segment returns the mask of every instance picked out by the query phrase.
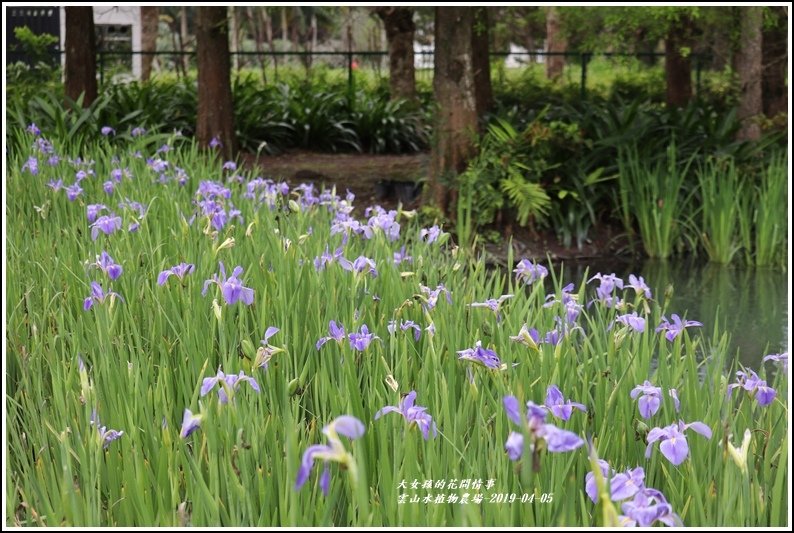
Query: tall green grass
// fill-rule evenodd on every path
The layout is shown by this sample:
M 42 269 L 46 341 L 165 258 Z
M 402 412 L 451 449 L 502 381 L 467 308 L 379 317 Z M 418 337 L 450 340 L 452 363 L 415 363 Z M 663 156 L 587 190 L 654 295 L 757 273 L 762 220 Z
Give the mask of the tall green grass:
M 787 211 L 788 207 L 788 189 L 789 185 L 788 160 L 786 153 L 782 151 L 778 151 L 771 157 L 769 162 L 762 172 L 754 218 L 755 222 L 755 253 L 754 257 L 756 266 L 785 266 L 787 260 L 786 253 L 789 227 Z
M 711 159 L 704 163 L 697 172 L 700 189 L 701 221 L 701 239 L 710 261 L 725 264 L 729 264 L 740 249 L 740 227 L 748 225 L 748 221 L 741 220 L 742 216 L 747 216 L 746 210 L 742 209 L 743 198 L 748 194 L 749 186 L 741 179 L 732 159 L 721 161 Z
M 667 149 L 666 156 L 655 162 L 646 162 L 641 159 L 636 146 L 619 150 L 619 173 L 618 180 L 620 205 L 624 224 L 630 232 L 636 222 L 645 252 L 650 258 L 666 258 L 671 256 L 685 234 L 685 226 L 690 222 L 689 211 L 692 194 L 684 191 L 684 184 L 690 166 L 694 160 L 694 156 L 683 162 L 677 161 L 675 144 L 670 144 Z
M 632 333 L 613 322 L 618 311 L 595 302 L 581 311 L 579 327 L 558 344 L 528 348 L 509 340 L 525 323 L 545 334 L 565 312 L 559 305 L 544 307 L 547 290 L 539 282 L 528 287 L 449 246 L 421 242 L 416 218 L 401 214 L 401 238 L 393 243 L 378 233 L 370 240 L 352 235 L 343 252 L 351 260 L 361 254 L 376 260 L 378 277 L 356 276 L 334 264 L 317 273 L 312 259 L 343 242 L 328 229 L 333 215 L 326 206 L 303 207 L 296 191 L 272 210 L 244 198 L 245 185 L 227 184 L 245 222 L 232 221 L 215 235 L 202 217 L 188 225 L 200 180 L 225 180 L 220 162 L 204 156 L 190 143 L 157 155 L 190 176 L 183 188 L 174 179 L 162 184 L 145 159 L 156 155 L 142 136 L 115 147 L 100 142 L 79 153 L 65 151 L 62 139 L 52 139 L 62 159 L 55 167 L 29 149 L 7 152 L 7 214 L 6 461 L 6 525 L 87 526 L 591 526 L 604 522 L 584 492 L 584 480 L 591 467 L 587 446 L 568 453 L 539 453 L 539 471 L 508 460 L 503 443 L 514 426 L 504 413 L 504 395 L 542 404 L 547 386 L 555 384 L 571 399 L 586 405 L 588 413 L 575 412 L 569 421 L 548 420 L 593 442 L 593 453 L 620 471 L 642 465 L 647 486 L 661 490 L 687 526 L 781 526 L 786 524 L 788 424 L 786 376 L 771 365 L 758 370 L 778 392 L 778 399 L 764 408 L 742 389 L 725 399 L 734 368 L 723 331 L 707 339 L 691 328 L 671 343 L 654 330 L 665 310 L 624 290 L 625 310 L 635 309 L 648 320 L 644 333 Z M 312 444 L 325 443 L 321 428 L 343 413 L 360 418 L 367 428 L 362 439 L 344 443 L 358 465 L 355 479 L 334 465 L 327 498 L 316 484 L 323 465 L 318 463 L 303 490 L 293 490 L 302 454 Z M 690 457 L 677 468 L 662 457 L 656 444 L 649 460 L 644 457 L 647 429 L 677 422 L 701 420 L 715 432 L 711 441 L 689 433 Z M 122 231 L 91 241 L 85 205 L 100 201 L 115 207 L 125 197 L 149 206 L 137 232 Z M 374 421 L 374 413 L 413 389 L 438 425 L 439 437 L 428 441 L 394 413 Z M 218 272 L 218 261 L 245 269 L 240 279 L 256 291 L 253 305 L 226 306 L 214 285 L 203 298 L 202 282 Z M 329 319 L 343 323 L 348 332 L 366 323 L 380 338 L 363 353 L 330 341 L 318 352 L 314 343 L 327 333 Z M 200 398 L 201 381 L 219 370 L 256 376 L 261 392 L 242 386 L 227 405 L 214 392 Z M 67 156 L 93 160 L 96 177 L 83 180 L 84 195 L 73 203 L 45 185 L 52 178 L 72 183 L 75 171 Z M 647 379 L 666 390 L 660 411 L 649 421 L 640 418 L 630 390 Z M 499 354 L 507 369 L 468 368 L 455 354 L 479 341 Z M 285 350 L 274 355 L 267 370 L 252 368 L 255 348 L 268 326 L 281 328 L 268 342 Z M 91 280 L 99 280 L 125 298 L 82 311 Z M 85 264 L 105 249 L 125 270 L 114 283 Z M 747 428 L 753 432 L 745 473 L 726 454 L 728 438 L 734 445 Z M 450 480 L 484 480 L 480 489 L 410 489 L 412 482 Z M 389 334 L 386 323 L 394 318 L 436 328 L 415 342 L 410 332 Z M 157 273 L 182 261 L 196 264 L 194 274 L 159 287 Z M 441 295 L 434 310 L 424 310 L 420 284 L 433 288 L 442 282 L 452 293 L 452 304 Z M 94 408 L 105 426 L 125 432 L 105 450 L 90 419 Z M 184 408 L 204 416 L 200 429 L 185 439 L 178 436 Z M 102 183 L 115 167 L 130 170 L 111 198 L 102 191 Z M 514 293 L 498 314 L 467 305 Z M 469 503 L 421 503 L 426 494 L 462 496 L 469 492 Z M 414 263 L 392 264 L 393 253 L 404 244 Z M 31 146 L 32 135 L 14 130 L 14 146 Z M 37 175 L 21 168 L 32 154 L 40 159 Z M 666 392 L 677 387 L 682 409 L 677 413 Z M 574 293 L 583 304 L 594 297 L 584 284 Z M 555 278 L 551 288 L 558 298 L 565 280 Z

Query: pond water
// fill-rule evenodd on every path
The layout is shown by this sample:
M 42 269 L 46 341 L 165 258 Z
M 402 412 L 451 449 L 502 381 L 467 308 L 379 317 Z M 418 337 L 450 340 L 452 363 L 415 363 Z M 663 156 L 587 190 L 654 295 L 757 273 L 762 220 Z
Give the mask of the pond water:
M 730 334 L 730 353 L 737 353 L 741 364 L 759 370 L 764 355 L 786 351 L 789 343 L 789 279 L 785 272 L 773 269 L 731 267 L 693 261 L 670 261 L 648 260 L 640 264 L 601 259 L 584 262 L 567 262 L 562 264 L 564 281 L 578 285 L 585 275 L 614 273 L 626 281 L 629 274 L 641 275 L 653 292 L 653 297 L 665 306 L 668 319 L 672 313 L 704 323 L 703 333 L 710 340 L 717 322 L 721 330 Z M 555 265 L 555 271 L 559 273 L 561 265 Z M 672 285 L 672 292 L 667 288 Z

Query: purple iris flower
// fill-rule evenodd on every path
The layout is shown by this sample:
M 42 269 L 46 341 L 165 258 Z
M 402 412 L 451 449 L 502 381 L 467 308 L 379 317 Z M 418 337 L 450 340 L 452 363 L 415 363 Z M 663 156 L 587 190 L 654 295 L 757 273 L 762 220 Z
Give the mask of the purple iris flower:
M 506 300 L 515 297 L 511 293 L 506 295 L 502 295 L 497 299 L 489 299 L 484 302 L 476 302 L 468 305 L 473 308 L 489 308 L 499 319 L 499 309 L 502 303 Z
M 97 262 L 91 265 L 99 268 L 112 280 L 116 280 L 123 273 L 123 269 L 120 265 L 116 264 L 112 257 L 105 251 L 102 251 L 101 255 L 97 257 Z
M 284 350 L 285 349 L 275 347 L 267 343 L 269 339 L 280 331 L 279 328 L 271 326 L 266 329 L 263 338 L 260 342 L 262 346 L 257 350 L 256 357 L 253 364 L 253 368 L 262 368 L 266 371 L 270 361 L 275 354 Z
M 547 394 L 544 404 L 554 416 L 566 421 L 570 419 L 574 408 L 578 409 L 583 412 L 587 411 L 585 406 L 583 404 L 565 400 L 561 391 L 556 385 L 552 385 L 547 388 Z
M 117 293 L 110 291 L 106 293 L 100 284 L 96 282 L 91 282 L 91 295 L 84 300 L 84 310 L 87 311 L 91 309 L 94 304 L 103 303 L 108 297 L 112 301 L 116 296 L 123 301 L 125 300 Z
M 765 406 L 771 403 L 776 398 L 776 390 L 768 386 L 766 380 L 761 380 L 757 374 L 749 368 L 747 372 L 741 370 L 736 372 L 737 382 L 728 386 L 728 396 L 729 398 L 734 388 L 741 388 L 751 394 L 761 406 Z
M 32 156 L 28 158 L 26 163 L 22 166 L 21 170 L 23 173 L 26 169 L 34 176 L 38 175 L 38 159 Z
M 115 189 L 116 183 L 111 180 L 108 180 L 103 183 L 103 188 L 104 192 L 108 195 L 112 195 Z
M 343 249 L 344 248 L 340 247 L 335 250 L 333 254 L 330 253 L 327 245 L 325 251 L 321 256 L 316 257 L 314 260 L 314 266 L 316 271 L 320 271 L 324 270 L 327 265 L 337 261 L 343 257 Z
M 617 502 L 632 497 L 645 488 L 644 481 L 645 476 L 644 469 L 640 467 L 626 470 L 624 473 L 616 473 L 609 465 L 606 461 L 598 460 L 599 467 L 604 478 L 609 479 L 610 491 L 610 500 Z M 596 504 L 598 500 L 598 493 L 594 472 L 588 472 L 585 479 L 585 490 L 590 499 Z
M 641 333 L 645 331 L 646 322 L 645 318 L 638 316 L 637 311 L 630 313 L 622 315 L 616 317 L 615 321 L 625 325 L 629 327 L 636 332 Z
M 676 412 L 680 412 L 680 401 L 678 397 L 678 394 L 677 389 L 673 388 L 674 389 L 669 389 L 668 393 L 671 398 L 673 399 L 674 405 Z
M 355 261 L 351 262 L 342 256 L 338 260 L 339 265 L 345 270 L 354 272 L 358 274 L 365 272 L 369 273 L 373 278 L 378 275 L 374 261 L 364 256 L 359 256 Z
M 115 129 L 109 126 L 103 126 L 100 131 L 103 136 L 115 135 Z
M 421 327 L 414 322 L 409 320 L 410 321 L 401 321 L 399 328 L 404 332 L 410 329 L 414 329 L 414 338 L 417 342 L 421 336 Z M 387 326 L 387 329 L 390 334 L 394 334 L 397 328 L 397 322 L 394 320 L 390 320 Z
M 526 322 L 521 328 L 518 335 L 509 337 L 511 341 L 517 342 L 531 348 L 536 348 L 541 342 L 539 332 L 534 328 L 528 328 Z
M 660 450 L 665 457 L 673 464 L 677 466 L 683 462 L 687 457 L 689 453 L 689 449 L 684 430 L 691 429 L 700 434 L 708 439 L 712 437 L 712 430 L 705 424 L 698 421 L 687 424 L 680 420 L 677 424 L 672 424 L 663 428 L 657 427 L 651 429 L 647 436 L 646 458 L 650 458 L 652 451 L 653 442 L 660 441 Z
M 216 385 L 220 384 L 218 395 L 220 403 L 224 404 L 228 403 L 229 399 L 227 391 L 231 391 L 233 396 L 241 383 L 248 382 L 250 386 L 255 392 L 259 393 L 260 389 L 259 385 L 255 378 L 248 376 L 242 371 L 237 374 L 225 374 L 220 368 L 215 377 L 203 378 L 200 394 L 202 397 L 209 393 Z
M 552 307 L 555 303 L 561 303 L 565 305 L 576 301 L 575 296 L 571 294 L 575 287 L 573 283 L 570 283 L 561 289 L 561 299 L 557 300 L 555 294 L 548 294 L 545 299 L 544 308 Z
M 225 301 L 229 306 L 241 301 L 246 305 L 252 305 L 254 298 L 254 290 L 243 285 L 239 278 L 244 269 L 240 266 L 235 267 L 231 275 L 227 279 L 224 263 L 219 261 L 220 275 L 214 274 L 211 279 L 205 281 L 201 295 L 206 295 L 209 285 L 213 283 L 217 284 L 220 288 Z
M 588 284 L 596 279 L 600 281 L 599 287 L 596 290 L 596 299 L 609 308 L 615 307 L 622 303 L 620 299 L 613 295 L 616 289 L 623 289 L 624 284 L 623 280 L 614 274 L 604 275 L 598 273 L 587 282 Z
M 555 328 L 547 332 L 544 339 L 545 343 L 553 346 L 557 346 L 561 341 L 563 336 L 560 331 Z
M 132 137 L 136 137 L 144 135 L 147 131 L 142 127 L 136 127 L 131 130 L 131 135 Z
M 103 215 L 96 219 L 96 220 L 90 227 L 92 240 L 96 240 L 100 231 L 106 235 L 109 235 L 116 231 L 121 229 L 122 223 L 121 217 L 112 214 L 110 215 Z
M 68 200 L 71 201 L 77 200 L 75 199 L 82 194 L 83 190 L 78 183 L 74 183 L 74 184 L 65 188 Z
M 329 462 L 337 462 L 350 473 L 353 478 L 357 477 L 356 463 L 353 457 L 346 450 L 339 437 L 341 435 L 353 440 L 362 437 L 365 431 L 364 423 L 352 416 L 344 415 L 335 419 L 329 424 L 323 428 L 322 432 L 326 435 L 329 445 L 311 445 L 304 452 L 296 479 L 295 490 L 300 490 L 308 479 L 316 459 L 324 460 L 324 468 L 319 481 L 320 487 L 324 495 L 328 494 L 330 483 L 330 475 Z
M 351 348 L 358 351 L 365 351 L 373 340 L 381 338 L 369 332 L 367 325 L 362 325 L 360 332 L 351 332 L 348 337 Z
M 106 426 L 102 426 L 95 409 L 91 417 L 90 423 L 96 427 L 98 431 L 98 437 L 103 446 L 103 449 L 107 449 L 112 442 L 122 437 L 125 431 L 108 430 Z
M 401 399 L 398 406 L 386 406 L 379 410 L 374 416 L 374 420 L 378 420 L 382 416 L 387 413 L 394 412 L 403 416 L 406 422 L 410 425 L 415 423 L 420 429 L 425 440 L 427 440 L 437 435 L 437 430 L 436 425 L 431 416 L 426 411 L 426 407 L 414 405 L 417 395 L 416 391 L 412 391 Z
M 165 285 L 171 275 L 178 277 L 182 281 L 185 276 L 193 272 L 195 268 L 195 265 L 186 263 L 183 262 L 159 273 L 157 280 L 158 285 L 162 286 Z
M 655 489 L 644 488 L 636 494 L 633 500 L 623 503 L 622 510 L 627 520 L 626 525 L 635 525 L 641 527 L 650 527 L 654 522 L 659 521 L 670 527 L 682 527 L 683 523 L 680 517 L 672 511 L 672 507 L 661 492 Z
M 459 355 L 459 359 L 467 360 L 486 367 L 486 368 L 498 370 L 503 369 L 502 363 L 495 351 L 488 349 L 482 347 L 482 343 L 478 340 L 473 348 L 457 351 Z
M 346 335 L 343 325 L 338 325 L 333 319 L 329 323 L 329 336 L 323 337 L 318 340 L 316 344 L 316 349 L 318 350 L 327 342 L 333 340 L 340 344 L 343 342 L 346 337 Z
M 223 170 L 235 171 L 237 168 L 236 162 L 232 161 L 227 161 L 222 165 Z
M 648 419 L 654 415 L 659 409 L 661 405 L 662 393 L 662 388 L 653 386 L 647 379 L 642 385 L 638 385 L 630 392 L 630 398 L 635 399 L 641 395 L 638 404 L 639 412 L 643 418 Z
M 47 184 L 47 186 L 51 188 L 52 190 L 56 192 L 60 191 L 61 188 L 63 188 L 63 182 L 62 178 L 57 180 L 50 180 Z
M 568 452 L 576 449 L 584 444 L 584 440 L 572 432 L 560 429 L 553 425 L 545 422 L 547 412 L 545 408 L 537 405 L 530 401 L 526 405 L 526 415 L 522 417 L 520 411 L 519 402 L 515 396 L 504 396 L 503 402 L 508 418 L 514 423 L 527 430 L 531 441 L 531 450 L 534 455 L 538 451 L 535 444 L 539 439 L 543 439 L 549 452 Z M 511 460 L 518 460 L 523 454 L 524 438 L 522 434 L 511 432 L 505 445 L 506 450 Z
M 784 352 L 779 354 L 771 354 L 767 355 L 763 358 L 762 362 L 773 361 L 781 364 L 783 368 L 784 372 L 787 372 L 788 364 L 788 352 Z
M 31 124 L 27 126 L 26 131 L 34 135 L 35 136 L 41 135 L 41 131 L 35 123 L 31 123 Z
M 185 409 L 183 415 L 183 419 L 180 434 L 180 438 L 186 438 L 200 427 L 200 424 L 203 420 L 203 414 L 193 414 L 189 409 Z
M 438 225 L 434 225 L 429 228 L 422 228 L 420 231 L 420 240 L 424 241 L 428 244 L 430 244 L 437 241 L 442 234 L 441 230 Z
M 548 271 L 544 266 L 532 262 L 527 259 L 522 259 L 517 265 L 517 266 L 513 271 L 516 275 L 516 281 L 523 281 L 527 286 L 538 280 L 541 280 L 548 275 Z
M 666 317 L 662 316 L 662 323 L 656 328 L 656 332 L 666 331 L 665 338 L 671 342 L 688 327 L 701 327 L 703 324 L 697 321 L 683 320 L 676 314 L 672 314 L 671 316 L 673 323 L 669 322 Z
M 399 251 L 393 253 L 393 261 L 396 266 L 402 263 L 402 262 L 413 263 L 413 256 L 407 255 L 404 244 Z
M 87 204 L 87 219 L 89 223 L 94 223 L 101 212 L 108 209 L 105 205 L 101 204 Z
M 452 303 L 451 293 L 443 284 L 439 284 L 436 288 L 431 290 L 430 288 L 420 284 L 420 290 L 424 296 L 425 302 L 422 306 L 427 310 L 432 310 L 437 304 L 438 298 L 441 293 L 445 293 L 448 303 Z
M 217 136 L 214 136 L 209 143 L 209 147 L 214 149 L 222 146 L 222 143 Z
M 638 279 L 634 274 L 630 274 L 629 277 L 628 286 L 634 289 L 637 294 L 643 294 L 646 299 L 649 299 L 653 296 L 650 289 L 645 282 L 644 278 L 641 275 Z

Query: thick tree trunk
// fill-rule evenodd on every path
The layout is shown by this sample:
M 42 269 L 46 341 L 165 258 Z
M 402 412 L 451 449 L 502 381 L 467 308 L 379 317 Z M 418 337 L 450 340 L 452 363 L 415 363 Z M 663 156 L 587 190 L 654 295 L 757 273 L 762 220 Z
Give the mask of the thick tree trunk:
M 685 19 L 678 24 L 672 27 L 665 40 L 665 64 L 666 86 L 666 101 L 668 106 L 682 107 L 688 104 L 692 97 L 691 64 L 690 59 L 682 54 L 682 47 L 688 46 L 689 21 Z
M 227 11 L 225 7 L 199 7 L 198 11 L 196 32 L 198 60 L 198 112 L 196 134 L 199 145 L 206 148 L 215 137 L 221 142 L 220 152 L 226 160 L 234 159 L 236 152 L 236 141 L 234 133 L 233 108 L 230 79 L 229 36 L 227 22 Z
M 65 7 L 65 14 L 65 95 L 72 100 L 76 100 L 84 93 L 83 107 L 88 107 L 97 98 L 96 59 L 96 45 L 93 12 L 93 7 Z
M 548 7 L 546 10 L 546 52 L 551 55 L 546 55 L 546 75 L 548 80 L 557 80 L 562 76 L 565 64 L 565 56 L 561 55 L 555 55 L 566 51 L 567 44 L 560 31 L 560 25 L 559 12 L 556 7 Z
M 762 114 L 762 37 L 763 7 L 741 7 L 741 42 L 739 52 L 736 59 L 736 67 L 740 85 L 740 96 L 738 110 L 738 117 L 741 122 L 741 127 L 737 134 L 737 140 L 759 140 L 761 133 L 758 117 Z
M 431 162 L 432 190 L 436 204 L 448 215 L 456 194 L 447 185 L 453 177 L 461 173 L 466 169 L 468 161 L 475 153 L 474 137 L 477 129 L 477 120 L 472 57 L 473 9 L 469 7 L 435 7 L 434 93 L 436 101 L 435 120 L 435 138 Z
M 413 45 L 415 26 L 413 19 L 413 9 L 402 7 L 380 7 L 375 9 L 376 13 L 383 22 L 388 43 L 391 99 L 399 98 L 414 99 L 416 95 L 415 82 L 414 52 Z
M 763 111 L 769 118 L 778 114 L 787 112 L 788 108 L 787 66 L 788 56 L 787 13 L 784 7 L 769 7 L 775 24 L 764 28 L 762 39 L 763 71 L 762 84 Z
M 156 53 L 159 21 L 159 8 L 155 6 L 143 6 L 140 8 L 142 25 L 141 32 L 141 51 L 145 52 L 141 58 L 142 69 L 141 80 L 146 82 L 150 78 L 153 62 L 155 58 L 153 51 Z
M 477 116 L 481 118 L 491 109 L 493 102 L 493 95 L 491 82 L 489 48 L 489 20 L 487 7 L 476 7 L 474 11 L 474 19 L 472 47 L 472 55 L 476 108 Z

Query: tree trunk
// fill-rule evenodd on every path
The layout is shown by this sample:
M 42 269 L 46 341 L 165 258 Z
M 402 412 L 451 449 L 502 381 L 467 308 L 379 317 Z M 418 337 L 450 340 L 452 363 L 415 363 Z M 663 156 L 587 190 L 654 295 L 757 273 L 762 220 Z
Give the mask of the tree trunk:
M 154 51 L 156 53 L 159 21 L 159 8 L 155 6 L 142 6 L 140 9 L 142 25 L 141 32 L 141 51 L 143 52 L 141 60 L 142 67 L 141 78 L 142 81 L 148 81 L 151 75 L 152 65 L 155 58 Z
M 691 64 L 689 57 L 682 54 L 682 47 L 689 46 L 689 29 L 690 21 L 684 17 L 677 25 L 672 26 L 665 40 L 665 64 L 666 86 L 666 101 L 668 106 L 680 107 L 688 104 L 692 97 Z
M 762 39 L 763 71 L 762 82 L 763 111 L 766 116 L 771 117 L 781 113 L 786 113 L 788 109 L 788 99 L 787 72 L 788 54 L 787 15 L 784 7 L 770 7 L 774 24 L 764 28 Z
M 186 7 L 180 7 L 180 47 L 183 72 L 186 78 L 189 70 L 189 56 L 185 53 L 187 48 L 188 34 L 188 21 Z
M 413 19 L 413 9 L 404 7 L 379 7 L 374 10 L 384 24 L 388 45 L 390 84 L 391 99 L 403 98 L 412 100 L 416 97 L 414 55 L 413 45 L 415 26 Z
M 223 7 L 199 7 L 198 11 L 196 32 L 198 63 L 198 110 L 196 134 L 199 145 L 206 148 L 215 137 L 221 142 L 220 152 L 226 160 L 232 160 L 236 154 L 236 141 L 234 133 L 233 108 L 230 79 L 229 36 L 227 22 L 227 9 Z
M 447 186 L 453 177 L 465 171 L 468 161 L 475 153 L 474 137 L 477 129 L 477 121 L 472 54 L 474 9 L 467 7 L 435 7 L 434 93 L 436 102 L 435 117 L 435 138 L 431 162 L 431 180 L 433 196 L 438 207 L 449 215 L 456 193 Z
M 237 54 L 239 50 L 239 26 L 236 14 L 236 10 L 234 6 L 230 6 L 227 8 L 228 12 L 228 19 L 230 39 L 229 40 L 229 49 L 232 68 L 238 71 L 241 69 L 240 58 Z
M 741 7 L 741 40 L 740 47 L 736 62 L 736 67 L 740 85 L 740 96 L 738 108 L 738 117 L 742 124 L 737 134 L 737 140 L 756 140 L 760 139 L 761 131 L 757 119 L 762 113 L 762 35 L 763 7 Z
M 491 109 L 493 102 L 493 97 L 491 81 L 489 49 L 489 26 L 488 9 L 484 7 L 476 7 L 474 11 L 474 19 L 472 47 L 472 55 L 476 108 L 478 118 L 482 117 Z
M 65 7 L 65 94 L 67 98 L 75 101 L 84 93 L 82 107 L 88 107 L 97 97 L 96 41 L 92 7 Z
M 546 55 L 546 73 L 547 79 L 556 81 L 562 76 L 565 64 L 565 56 L 561 55 L 555 55 L 566 51 L 567 45 L 560 31 L 560 25 L 559 12 L 556 7 L 548 7 L 546 10 L 546 52 L 551 55 Z

